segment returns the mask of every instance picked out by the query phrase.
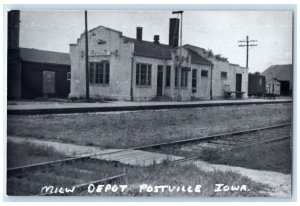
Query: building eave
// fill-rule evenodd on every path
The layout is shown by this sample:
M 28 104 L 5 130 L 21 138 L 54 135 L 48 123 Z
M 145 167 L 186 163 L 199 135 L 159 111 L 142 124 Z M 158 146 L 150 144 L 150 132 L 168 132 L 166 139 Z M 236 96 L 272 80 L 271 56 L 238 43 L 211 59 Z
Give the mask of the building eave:
M 164 60 L 170 60 L 173 58 L 170 57 L 166 58 L 160 57 L 156 57 L 149 55 L 134 53 L 132 54 L 135 56 L 150 58 Z

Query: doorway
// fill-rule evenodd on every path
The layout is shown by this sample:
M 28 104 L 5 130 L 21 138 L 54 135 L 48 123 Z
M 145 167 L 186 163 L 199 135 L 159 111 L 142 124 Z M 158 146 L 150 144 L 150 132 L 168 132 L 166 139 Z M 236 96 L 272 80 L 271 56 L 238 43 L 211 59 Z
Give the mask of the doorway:
M 242 96 L 242 92 L 241 94 L 242 89 L 241 91 L 242 87 L 242 74 L 236 74 L 236 98 L 241 98 Z
M 55 72 L 51 71 L 43 71 L 43 95 L 49 96 L 47 95 L 53 95 L 55 92 Z

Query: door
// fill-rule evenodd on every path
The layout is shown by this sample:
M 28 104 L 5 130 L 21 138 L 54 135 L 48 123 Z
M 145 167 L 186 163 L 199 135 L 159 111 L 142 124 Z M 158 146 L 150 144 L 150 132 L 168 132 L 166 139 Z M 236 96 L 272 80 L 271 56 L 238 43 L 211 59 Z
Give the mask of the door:
M 50 94 L 50 95 L 55 93 L 55 72 L 51 71 L 43 71 L 43 94 L 47 94 L 46 95 Z
M 157 71 L 157 96 L 162 96 L 163 82 L 163 66 L 159 65 Z
M 289 90 L 290 84 L 289 86 L 289 81 L 281 81 L 280 84 L 281 82 L 280 89 L 280 95 L 287 96 L 289 95 Z
M 242 87 L 242 74 L 236 74 L 236 93 L 237 91 L 236 96 L 237 98 L 241 98 L 242 96 L 241 92 L 242 90 L 241 91 Z

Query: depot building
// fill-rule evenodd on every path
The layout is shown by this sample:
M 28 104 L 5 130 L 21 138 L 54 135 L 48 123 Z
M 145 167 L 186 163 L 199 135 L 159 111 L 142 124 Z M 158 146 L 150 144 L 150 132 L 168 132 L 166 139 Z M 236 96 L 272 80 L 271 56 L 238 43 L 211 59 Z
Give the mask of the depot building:
M 220 99 L 224 98 L 224 91 L 227 90 L 243 92 L 247 97 L 248 83 L 248 69 L 228 62 L 227 59 L 213 53 L 197 46 L 189 45 L 178 46 L 179 34 L 179 18 L 170 19 L 169 32 L 169 44 L 163 44 L 160 42 L 159 35 L 155 35 L 152 42 L 143 40 L 143 27 L 136 27 L 136 38 L 132 38 L 123 36 L 122 32 L 118 31 L 102 26 L 91 29 L 88 33 L 88 44 L 89 88 L 90 98 L 97 99 L 101 99 L 105 98 L 119 100 L 144 101 L 156 99 L 185 100 Z M 71 91 L 68 98 L 85 98 L 86 90 L 85 34 L 82 33 L 76 44 L 70 44 L 71 78 Z

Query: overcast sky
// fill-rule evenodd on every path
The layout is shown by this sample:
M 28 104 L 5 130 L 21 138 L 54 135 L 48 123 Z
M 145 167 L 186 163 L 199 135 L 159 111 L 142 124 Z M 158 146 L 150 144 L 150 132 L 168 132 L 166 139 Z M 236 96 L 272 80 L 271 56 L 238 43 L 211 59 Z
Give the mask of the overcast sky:
M 215 54 L 219 54 L 228 58 L 230 62 L 245 66 L 246 58 L 246 47 L 238 47 L 238 40 L 245 40 L 247 35 L 251 39 L 258 40 L 258 46 L 250 49 L 249 58 L 249 64 L 250 72 L 263 71 L 268 67 L 275 64 L 288 64 L 292 63 L 292 12 L 268 11 L 184 11 L 183 18 L 183 44 L 191 44 L 208 49 L 212 49 Z M 23 47 L 62 52 L 69 52 L 69 43 L 75 43 L 80 34 L 84 31 L 84 11 L 21 11 L 20 46 Z M 136 26 L 143 26 L 143 39 L 152 41 L 154 35 L 160 35 L 160 42 L 168 45 L 169 18 L 178 16 L 172 14 L 172 12 L 167 10 L 153 11 L 142 10 L 132 11 L 124 10 L 114 11 L 110 10 L 102 11 L 88 11 L 88 25 L 89 29 L 102 25 L 123 32 L 123 35 L 130 37 L 136 37 Z

